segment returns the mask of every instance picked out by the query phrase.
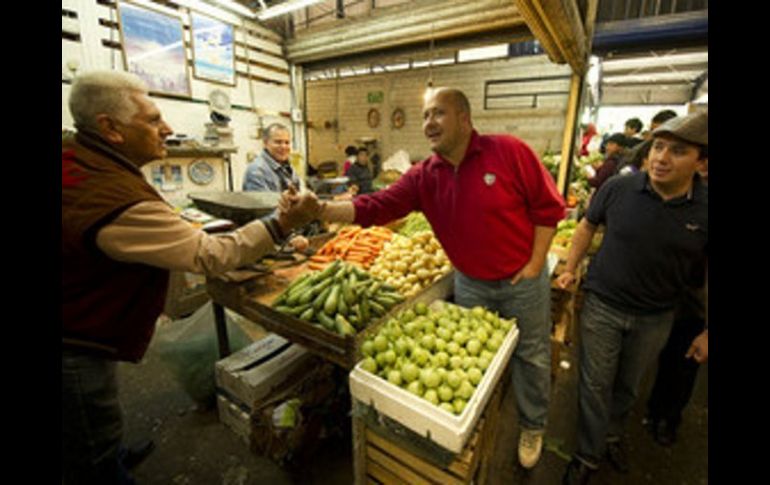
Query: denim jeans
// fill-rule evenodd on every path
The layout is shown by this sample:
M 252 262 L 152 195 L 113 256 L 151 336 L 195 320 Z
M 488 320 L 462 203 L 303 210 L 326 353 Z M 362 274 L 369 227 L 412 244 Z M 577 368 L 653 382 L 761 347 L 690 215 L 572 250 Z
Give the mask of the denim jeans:
M 538 277 L 520 280 L 516 285 L 510 285 L 510 279 L 490 281 L 474 279 L 456 271 L 455 276 L 455 302 L 462 307 L 482 306 L 492 311 L 496 311 L 504 318 L 516 318 L 519 331 L 519 341 L 512 357 L 512 377 L 513 391 L 516 399 L 521 428 L 533 430 L 544 430 L 547 422 L 551 379 L 550 375 L 551 357 L 551 348 L 550 337 L 552 324 L 550 314 L 550 280 L 545 264 Z
M 654 421 L 665 420 L 672 429 L 676 430 L 681 422 L 683 411 L 691 397 L 700 365 L 693 359 L 684 357 L 694 339 L 703 331 L 705 323 L 702 318 L 692 316 L 675 320 L 669 337 L 658 359 L 656 378 L 647 405 L 647 413 L 649 418 Z
M 579 413 L 577 458 L 594 468 L 598 466 L 604 454 L 607 440 L 618 439 L 622 433 L 625 420 L 637 397 L 640 380 L 658 356 L 670 333 L 673 320 L 673 311 L 651 315 L 631 315 L 604 303 L 594 293 L 588 292 L 579 320 L 580 330 L 580 367 L 578 391 Z
M 62 477 L 64 485 L 88 485 L 92 484 L 107 485 L 111 484 L 130 485 L 135 483 L 121 463 L 118 456 L 123 431 L 122 412 L 118 399 L 118 390 L 116 374 L 116 362 L 66 349 L 62 353 Z

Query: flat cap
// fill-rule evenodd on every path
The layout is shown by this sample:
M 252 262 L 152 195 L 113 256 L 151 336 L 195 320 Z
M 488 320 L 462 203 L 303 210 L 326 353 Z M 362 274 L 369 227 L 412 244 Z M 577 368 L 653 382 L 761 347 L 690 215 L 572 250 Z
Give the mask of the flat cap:
M 708 112 L 695 112 L 686 116 L 682 116 L 670 119 L 653 131 L 653 136 L 664 134 L 669 134 L 690 143 L 708 147 Z

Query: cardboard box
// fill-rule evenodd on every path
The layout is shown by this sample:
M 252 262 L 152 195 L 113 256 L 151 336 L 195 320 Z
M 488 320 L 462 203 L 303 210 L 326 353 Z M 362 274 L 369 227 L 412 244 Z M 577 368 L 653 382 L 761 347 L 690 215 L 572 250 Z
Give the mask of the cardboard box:
M 270 333 L 267 337 L 252 344 L 238 352 L 219 361 L 215 367 L 215 377 L 218 394 L 222 395 L 249 413 L 258 406 L 261 400 L 265 398 L 273 388 L 281 384 L 293 371 L 301 366 L 311 358 L 311 354 L 302 347 L 296 344 L 292 344 L 282 337 Z
M 217 394 L 217 405 L 220 421 L 229 428 L 249 446 L 252 444 L 253 435 L 252 432 L 252 419 L 249 413 L 238 405 L 223 395 Z

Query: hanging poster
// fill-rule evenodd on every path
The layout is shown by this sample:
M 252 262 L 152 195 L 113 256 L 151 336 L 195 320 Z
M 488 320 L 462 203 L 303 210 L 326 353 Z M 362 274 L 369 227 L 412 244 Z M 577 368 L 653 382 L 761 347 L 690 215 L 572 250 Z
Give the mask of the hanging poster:
M 193 45 L 193 58 L 194 76 L 199 79 L 231 85 L 236 85 L 234 47 L 234 30 L 233 26 L 193 12 L 191 16 Z
M 182 21 L 178 18 L 121 1 L 118 6 L 125 70 L 136 74 L 147 83 L 151 92 L 190 97 L 190 85 L 183 39 Z

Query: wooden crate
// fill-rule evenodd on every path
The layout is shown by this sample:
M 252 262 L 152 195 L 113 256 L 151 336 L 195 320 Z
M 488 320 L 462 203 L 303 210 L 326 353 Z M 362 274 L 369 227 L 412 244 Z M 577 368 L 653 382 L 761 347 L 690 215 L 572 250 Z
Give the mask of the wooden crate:
M 430 303 L 438 299 L 445 299 L 454 293 L 454 271 L 451 271 L 440 279 L 400 304 L 395 306 L 385 315 L 354 336 L 344 336 L 310 324 L 298 318 L 283 314 L 273 309 L 270 305 L 281 292 L 290 284 L 290 280 L 273 274 L 239 283 L 226 282 L 216 278 L 208 278 L 207 289 L 214 302 L 233 310 L 270 331 L 283 336 L 293 342 L 301 345 L 311 352 L 346 369 L 352 369 L 361 358 L 359 351 L 362 341 L 377 333 L 379 329 L 390 317 L 418 302 Z
M 503 396 L 509 386 L 510 379 L 505 378 L 500 380 L 488 404 L 471 437 L 463 450 L 452 458 L 448 465 L 442 465 L 424 455 L 420 456 L 400 445 L 395 440 L 381 432 L 366 426 L 365 421 L 357 417 L 353 417 L 354 443 L 354 471 L 356 484 L 442 485 L 446 484 L 455 485 L 473 483 L 487 483 L 489 459 L 492 455 L 496 432 L 499 424 Z

